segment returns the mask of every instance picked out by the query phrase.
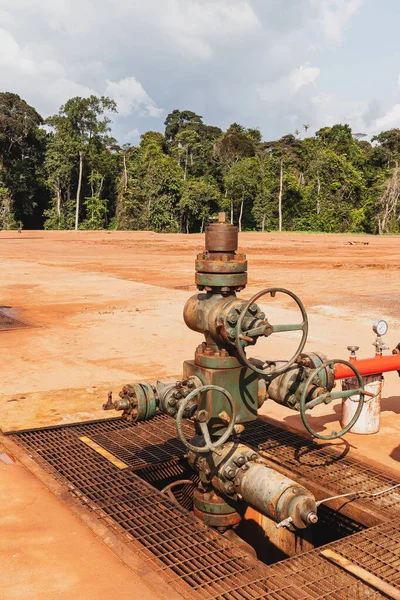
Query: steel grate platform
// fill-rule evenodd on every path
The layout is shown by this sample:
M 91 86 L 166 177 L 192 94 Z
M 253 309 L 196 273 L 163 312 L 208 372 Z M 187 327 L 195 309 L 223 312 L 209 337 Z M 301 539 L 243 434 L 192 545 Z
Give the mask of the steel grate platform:
M 11 435 L 12 439 L 59 481 L 127 544 L 151 569 L 156 571 L 185 598 L 199 600 L 258 600 L 264 598 L 276 600 L 347 600 L 385 598 L 382 594 L 358 580 L 322 557 L 319 549 L 268 566 L 249 557 L 241 548 L 210 529 L 150 484 L 160 479 L 160 468 L 166 482 L 183 473 L 182 458 L 185 449 L 176 438 L 175 422 L 167 416 L 158 416 L 150 422 L 130 425 L 120 419 L 24 432 Z M 322 447 L 264 421 L 259 421 L 249 426 L 242 440 L 256 447 L 272 461 L 291 469 L 295 479 L 296 473 L 323 480 L 325 491 L 333 495 L 356 485 L 364 489 L 381 490 L 395 483 L 384 474 L 348 457 L 340 458 L 330 448 Z M 381 525 L 355 533 L 328 546 L 400 590 L 400 532 L 397 526 L 400 504 L 396 504 L 395 495 L 391 492 L 371 500 L 365 497 L 361 502 L 378 510 L 383 521 Z M 104 456 L 90 448 L 81 440 L 84 435 L 123 461 L 128 468 L 119 468 Z M 348 533 L 344 522 L 343 535 Z
M 91 435 L 91 439 L 106 449 L 127 464 L 135 469 L 162 462 L 166 462 L 174 458 L 183 457 L 186 452 L 186 448 L 177 437 L 175 420 L 157 416 L 151 421 L 152 427 L 131 427 L 124 421 L 124 427 L 113 431 Z M 183 431 L 190 437 L 194 436 L 194 431 L 190 425 L 183 423 Z
M 10 314 L 10 309 L 6 308 L 0 308 L 0 331 L 8 331 L 16 329 L 28 328 L 32 326 L 14 317 Z

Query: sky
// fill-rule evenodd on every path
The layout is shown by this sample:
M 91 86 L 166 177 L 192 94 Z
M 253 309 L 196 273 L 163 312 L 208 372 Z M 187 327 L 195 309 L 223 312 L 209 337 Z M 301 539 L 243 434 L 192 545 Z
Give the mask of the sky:
M 265 140 L 275 139 L 309 125 L 308 135 L 321 127 L 348 122 L 355 133 L 365 133 L 370 137 L 382 130 L 400 126 L 400 0 L 0 0 L 0 91 L 16 92 L 45 117 L 56 113 L 64 102 L 72 96 L 105 95 L 117 101 L 118 115 L 114 118 L 113 133 L 120 143 L 138 143 L 141 134 L 149 130 L 163 131 L 166 114 L 175 109 L 189 109 L 203 116 L 204 122 L 225 129 L 234 121 L 248 127 L 259 127 Z

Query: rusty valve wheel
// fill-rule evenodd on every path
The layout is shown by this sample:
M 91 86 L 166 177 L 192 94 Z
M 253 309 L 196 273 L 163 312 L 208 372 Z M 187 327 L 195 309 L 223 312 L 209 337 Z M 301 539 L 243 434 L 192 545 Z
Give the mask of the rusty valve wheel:
M 309 433 L 314 437 L 324 440 L 333 440 L 341 437 L 351 429 L 357 421 L 361 413 L 365 400 L 365 396 L 374 396 L 365 390 L 362 377 L 357 368 L 350 362 L 341 359 L 327 360 L 311 372 L 304 387 L 300 401 L 300 412 L 303 424 Z M 322 403 L 329 404 L 332 400 L 348 398 L 354 395 L 359 395 L 360 397 L 356 411 L 348 425 L 338 432 L 333 430 L 330 435 L 323 435 L 316 432 L 312 429 L 307 420 L 306 411 Z M 322 370 L 332 368 L 332 372 L 334 364 L 342 364 L 348 366 L 354 373 L 359 385 L 356 389 L 333 392 L 328 391 L 314 398 L 308 402 L 306 402 L 310 387 L 313 383 L 315 386 L 315 379 Z
M 241 360 L 248 368 L 261 375 L 274 377 L 287 371 L 296 362 L 304 347 L 307 340 L 308 330 L 308 317 L 304 306 L 300 299 L 292 292 L 283 288 L 269 288 L 259 292 L 250 299 L 241 311 L 236 327 L 236 338 L 235 345 Z M 251 338 L 263 335 L 268 336 L 274 333 L 286 332 L 289 331 L 302 331 L 302 337 L 298 347 L 293 356 L 280 367 L 275 366 L 275 368 L 268 366 L 267 368 L 261 369 L 252 364 L 246 356 L 242 342 L 243 340 L 247 341 Z M 269 325 L 255 328 L 245 332 L 242 331 L 242 325 L 246 314 L 251 305 L 263 296 L 269 294 L 274 298 L 278 292 L 290 296 L 295 302 L 300 310 L 302 318 L 302 322 L 298 324 L 285 324 Z
M 226 442 L 233 432 L 236 421 L 236 409 L 234 401 L 230 393 L 225 389 L 215 385 L 205 385 L 194 390 L 180 403 L 176 418 L 176 424 L 179 437 L 183 444 L 190 450 L 196 453 L 207 453 L 216 450 Z M 192 400 L 198 395 L 209 391 L 217 391 L 223 394 L 227 399 L 231 409 L 231 413 L 229 423 L 223 435 L 214 442 L 211 439 L 210 432 L 208 428 L 208 421 L 211 419 L 209 413 L 205 410 L 196 411 L 198 425 L 205 441 L 205 445 L 200 447 L 192 445 L 185 437 L 182 428 L 182 423 L 184 412 Z

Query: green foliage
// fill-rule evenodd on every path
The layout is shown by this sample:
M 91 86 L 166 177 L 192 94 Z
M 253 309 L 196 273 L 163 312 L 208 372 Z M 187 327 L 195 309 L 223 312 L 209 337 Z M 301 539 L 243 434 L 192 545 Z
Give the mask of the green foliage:
M 252 214 L 250 209 L 255 197 L 260 193 L 261 179 L 260 165 L 256 157 L 252 158 L 245 158 L 233 165 L 230 170 L 225 173 L 224 179 L 224 183 L 227 194 L 231 201 L 231 209 L 232 221 L 235 221 L 236 214 L 240 232 L 242 230 L 243 218 L 247 227 L 251 227 L 251 220 Z
M 97 230 L 104 229 L 106 225 L 107 207 L 107 200 L 100 198 L 96 196 L 85 198 L 84 203 L 86 209 L 86 213 L 87 217 L 80 225 L 79 229 L 84 229 Z
M 203 232 L 205 223 L 213 213 L 217 212 L 220 207 L 222 196 L 214 179 L 210 178 L 200 178 L 196 179 L 191 179 L 185 182 L 181 198 L 179 204 L 179 208 L 184 226 L 184 230 L 189 233 L 191 229 L 195 231 L 199 229 Z
M 109 180 L 115 181 L 117 177 L 118 162 L 113 152 L 116 142 L 109 134 L 111 121 L 108 115 L 112 112 L 116 112 L 116 105 L 114 101 L 104 97 L 92 96 L 86 98 L 74 97 L 67 101 L 60 109 L 59 113 L 47 119 L 47 123 L 52 129 L 51 138 L 47 148 L 46 163 L 49 183 L 55 191 L 57 216 L 60 222 L 69 222 L 70 215 L 65 212 L 70 208 L 69 202 L 72 188 L 76 199 L 75 210 L 75 229 L 77 229 L 80 216 L 82 211 L 80 203 L 82 188 L 86 191 L 90 191 L 90 198 L 96 197 L 100 200 Z M 93 221 L 90 214 L 86 216 L 84 228 Z
M 4 187 L 0 187 L 0 229 L 6 230 L 15 229 L 17 225 L 15 219 L 13 211 L 13 205 L 11 197 L 8 189 Z
M 187 110 L 181 111 L 175 110 L 166 117 L 165 124 L 165 138 L 169 141 L 174 141 L 177 135 L 184 130 L 189 127 L 196 127 L 203 124 L 202 117 L 191 111 Z
M 27 226 L 40 226 L 42 222 L 42 213 L 48 198 L 48 192 L 45 181 L 43 165 L 46 142 L 46 132 L 41 128 L 43 120 L 39 113 L 16 94 L 5 92 L 0 94 L 0 186 L 7 188 L 12 201 L 14 214 L 18 220 L 22 219 Z
M 0 228 L 13 228 L 20 219 L 26 227 L 44 227 L 48 229 L 68 229 L 79 226 L 83 229 L 110 228 L 192 232 L 203 231 L 211 216 L 221 209 L 228 211 L 232 222 L 243 228 L 339 232 L 391 233 L 400 231 L 400 128 L 381 132 L 368 143 L 363 133 L 353 133 L 347 123 L 319 129 L 314 136 L 308 136 L 309 125 L 303 125 L 305 136 L 302 140 L 300 129 L 271 141 L 262 141 L 261 130 L 234 123 L 223 132 L 220 128 L 204 123 L 201 116 L 189 110 L 173 110 L 165 119 L 165 133 L 150 131 L 142 134 L 139 146 L 119 145 L 111 134 L 111 116 L 116 110 L 115 102 L 105 97 L 71 98 L 46 122 L 47 130 L 40 114 L 16 94 L 0 92 Z

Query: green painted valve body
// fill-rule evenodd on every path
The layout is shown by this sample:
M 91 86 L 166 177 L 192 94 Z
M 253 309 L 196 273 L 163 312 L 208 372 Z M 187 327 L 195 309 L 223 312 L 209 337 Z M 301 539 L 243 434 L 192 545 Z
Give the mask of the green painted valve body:
M 303 353 L 308 331 L 307 315 L 301 302 L 293 293 L 281 288 L 271 288 L 259 293 L 250 301 L 240 300 L 237 295 L 247 284 L 247 257 L 238 251 L 238 229 L 232 225 L 221 222 L 208 225 L 205 236 L 205 250 L 196 257 L 196 284 L 199 292 L 186 301 L 183 315 L 186 326 L 205 337 L 195 350 L 194 359 L 184 362 L 182 379 L 175 382 L 138 383 L 124 386 L 117 401 L 113 403 L 111 396 L 103 408 L 121 410 L 125 418 L 134 422 L 153 418 L 158 410 L 176 419 L 178 435 L 189 451 L 188 461 L 199 473 L 202 483 L 195 495 L 196 514 L 208 524 L 224 529 L 237 523 L 240 518 L 235 502 L 245 502 L 291 528 L 303 528 L 317 520 L 315 499 L 310 492 L 268 466 L 259 454 L 238 441 L 245 424 L 256 419 L 258 410 L 265 400 L 270 399 L 300 412 L 305 426 L 311 431 L 305 416 L 306 409 L 339 396 L 329 395 L 334 385 L 334 361 L 327 361 L 322 353 Z M 245 349 L 261 338 L 285 331 L 302 331 L 301 341 L 293 357 L 281 364 L 246 358 Z M 257 302 L 260 297 L 267 294 L 273 297 L 282 292 L 295 301 L 302 315 L 301 323 L 294 325 L 272 325 Z M 195 425 L 195 435 L 190 441 L 184 437 L 182 421 L 190 418 Z

